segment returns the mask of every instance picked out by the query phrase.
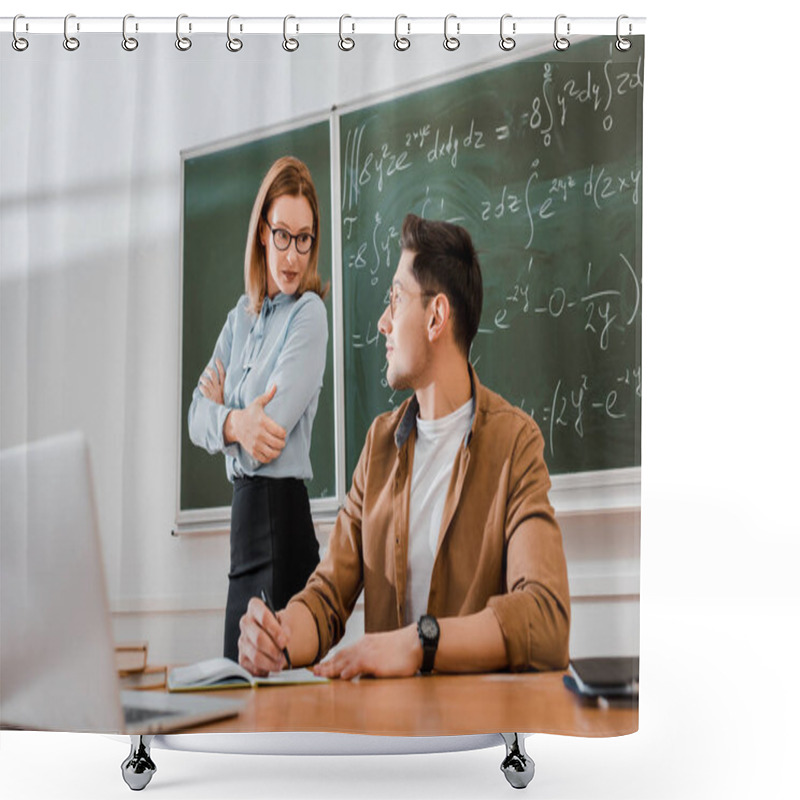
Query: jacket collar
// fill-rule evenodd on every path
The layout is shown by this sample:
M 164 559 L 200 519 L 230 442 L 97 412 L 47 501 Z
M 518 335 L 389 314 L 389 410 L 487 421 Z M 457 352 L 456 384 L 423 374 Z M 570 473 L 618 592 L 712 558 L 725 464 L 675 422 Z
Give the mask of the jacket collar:
M 412 431 L 416 429 L 416 421 L 419 411 L 419 404 L 415 393 L 410 399 L 406 401 L 407 405 L 400 422 L 395 431 L 395 443 L 398 450 L 404 446 Z M 467 447 L 475 430 L 477 411 L 479 404 L 479 394 L 482 390 L 478 377 L 472 365 L 468 363 L 471 387 L 472 409 L 469 429 L 464 437 L 463 446 Z

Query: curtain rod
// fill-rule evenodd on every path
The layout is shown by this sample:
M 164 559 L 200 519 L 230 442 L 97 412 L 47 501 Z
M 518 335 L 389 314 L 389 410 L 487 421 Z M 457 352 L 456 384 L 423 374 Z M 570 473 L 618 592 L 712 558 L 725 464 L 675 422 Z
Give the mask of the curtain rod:
M 510 37 L 538 33 L 550 33 L 558 36 L 607 34 L 625 37 L 644 34 L 645 18 L 627 16 L 604 18 L 572 17 L 561 14 L 556 17 L 515 17 L 507 14 L 502 17 L 459 17 L 453 14 L 446 17 L 358 17 L 347 15 L 336 17 L 199 17 L 181 14 L 179 18 L 126 16 L 124 21 L 126 36 L 138 33 L 176 33 L 179 29 L 181 37 L 199 34 L 265 34 L 292 35 L 337 34 L 347 37 L 360 34 L 386 34 L 405 37 L 420 34 L 456 36 L 494 33 Z M 0 31 L 21 36 L 28 34 L 61 34 L 69 37 L 90 33 L 123 33 L 123 18 L 119 17 L 30 17 L 19 15 L 0 18 Z

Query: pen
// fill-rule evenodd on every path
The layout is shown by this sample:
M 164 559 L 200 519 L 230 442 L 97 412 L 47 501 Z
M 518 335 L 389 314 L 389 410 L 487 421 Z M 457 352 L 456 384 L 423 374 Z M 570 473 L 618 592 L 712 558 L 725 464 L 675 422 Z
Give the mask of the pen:
M 271 601 L 266 593 L 262 589 L 261 594 L 261 598 L 264 603 L 273 615 L 276 616 L 276 613 Z M 288 649 L 284 646 L 283 651 L 287 664 L 287 669 L 292 669 L 292 663 L 289 654 Z

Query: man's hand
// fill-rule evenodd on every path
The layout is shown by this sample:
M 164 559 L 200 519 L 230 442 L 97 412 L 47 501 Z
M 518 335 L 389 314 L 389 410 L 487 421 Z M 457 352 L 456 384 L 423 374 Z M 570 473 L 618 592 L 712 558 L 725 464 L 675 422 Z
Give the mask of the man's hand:
M 234 410 L 229 413 L 224 424 L 223 432 L 226 443 L 237 442 L 256 460 L 262 463 L 268 463 L 277 458 L 285 447 L 286 431 L 265 413 L 265 408 L 275 395 L 277 387 L 273 386 L 267 393 L 258 397 L 244 409 Z
M 403 677 L 415 675 L 422 665 L 422 648 L 418 636 L 416 623 L 395 631 L 367 634 L 355 644 L 339 651 L 326 661 L 314 667 L 314 673 L 319 676 L 331 678 L 351 679 L 361 675 L 369 675 L 377 677 Z
M 210 400 L 220 405 L 224 405 L 224 391 L 225 371 L 222 362 L 216 358 L 216 370 L 211 366 L 207 367 L 199 381 L 201 393 Z
M 240 618 L 240 637 L 238 641 L 239 655 L 239 663 L 252 674 L 258 676 L 281 670 L 287 666 L 283 648 L 288 647 L 291 632 L 283 623 L 281 610 L 275 616 L 259 598 L 250 598 L 246 614 Z

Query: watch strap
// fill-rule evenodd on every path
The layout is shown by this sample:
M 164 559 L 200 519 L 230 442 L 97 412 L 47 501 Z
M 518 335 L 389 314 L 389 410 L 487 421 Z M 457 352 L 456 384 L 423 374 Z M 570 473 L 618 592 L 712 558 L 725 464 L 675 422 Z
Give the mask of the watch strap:
M 435 658 L 438 646 L 439 634 L 439 628 L 438 623 L 435 618 L 429 615 L 423 615 L 418 622 L 418 633 L 423 652 L 422 664 L 419 671 L 423 674 L 430 674 L 433 670 Z M 431 628 L 433 633 L 428 632 Z

